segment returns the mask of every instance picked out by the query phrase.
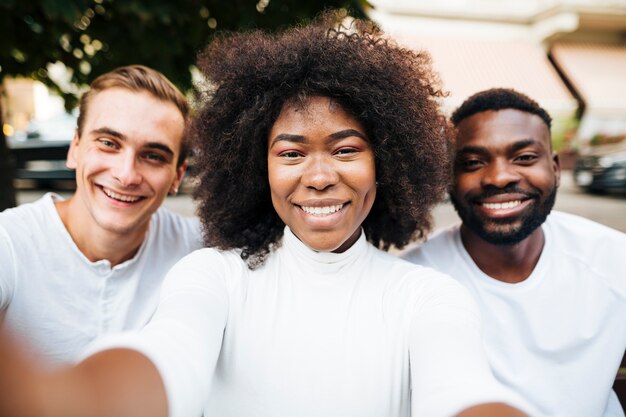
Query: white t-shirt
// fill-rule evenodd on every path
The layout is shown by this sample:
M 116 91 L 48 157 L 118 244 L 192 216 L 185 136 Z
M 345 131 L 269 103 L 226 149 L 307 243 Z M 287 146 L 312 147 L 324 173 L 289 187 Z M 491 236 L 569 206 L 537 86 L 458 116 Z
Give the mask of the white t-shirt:
M 148 322 L 156 307 L 163 278 L 169 269 L 183 256 L 202 246 L 199 220 L 179 216 L 160 208 L 152 217 L 146 238 L 136 255 L 131 259 L 113 267 L 108 260 L 90 262 L 77 247 L 64 226 L 54 204 L 60 198 L 53 194 L 47 194 L 39 200 L 0 213 L 0 313 L 5 312 L 5 323 L 26 338 L 36 355 L 52 365 L 74 362 L 86 346 L 99 336 L 128 329 L 139 329 Z
M 403 257 L 415 263 L 430 266 L 452 276 L 470 290 L 482 311 L 485 344 L 489 360 L 498 379 L 518 392 L 546 417 L 591 417 L 624 415 L 611 388 L 626 346 L 626 235 L 577 216 L 553 211 L 542 227 L 545 235 L 545 246 L 536 267 L 527 279 L 517 284 L 504 283 L 484 274 L 475 264 L 463 246 L 458 225 L 438 233 L 421 246 L 404 253 Z
M 152 320 L 141 332 L 114 336 L 96 342 L 87 354 L 113 347 L 129 347 L 145 354 L 157 367 L 165 383 L 171 417 L 215 416 L 224 417 L 392 417 L 403 416 L 446 417 L 477 403 L 496 401 L 515 403 L 516 397 L 497 384 L 490 371 L 480 341 L 479 311 L 465 289 L 448 277 L 431 269 L 416 266 L 378 250 L 366 241 L 364 235 L 344 253 L 322 253 L 311 250 L 286 228 L 281 244 L 258 269 L 250 271 L 235 251 L 223 252 L 212 249 L 196 251 L 179 262 L 166 277 L 159 306 Z

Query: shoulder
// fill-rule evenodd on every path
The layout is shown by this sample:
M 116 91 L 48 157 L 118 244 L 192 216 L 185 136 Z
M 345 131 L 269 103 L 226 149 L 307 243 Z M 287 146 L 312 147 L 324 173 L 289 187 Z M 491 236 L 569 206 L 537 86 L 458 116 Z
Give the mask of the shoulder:
M 214 248 L 202 248 L 192 252 L 185 256 L 177 263 L 177 267 L 206 269 L 208 267 L 218 268 L 239 269 L 246 265 L 245 263 L 235 250 L 222 250 Z
M 553 210 L 548 217 L 545 224 L 558 229 L 565 233 L 573 235 L 596 236 L 621 236 L 622 238 L 626 237 L 626 234 L 617 230 L 583 217 L 573 214 Z
M 4 309 L 12 296 L 17 268 L 17 258 L 13 244 L 9 235 L 5 229 L 0 224 L 0 269 L 2 272 L 0 275 L 0 311 Z
M 406 259 L 401 256 L 394 255 L 379 249 L 368 243 L 369 247 L 369 251 L 367 257 L 369 263 L 368 270 L 378 275 L 382 275 L 388 280 L 392 280 L 407 279 L 414 280 L 423 278 L 426 279 L 431 273 L 435 271 L 420 264 L 415 264 Z
M 199 218 L 180 215 L 171 211 L 165 207 L 160 207 L 153 215 L 153 220 L 158 223 L 159 227 L 171 230 L 184 230 L 199 231 L 200 227 L 200 223 Z
M 43 214 L 47 213 L 54 208 L 54 199 L 53 201 L 54 194 L 48 193 L 36 201 L 19 205 L 15 207 L 6 209 L 0 213 L 0 224 L 7 226 L 15 224 L 25 224 L 29 221 L 41 216 Z
M 247 266 L 236 251 L 224 251 L 213 248 L 203 248 L 194 251 L 181 258 L 170 270 L 165 281 L 164 288 L 181 285 L 183 283 L 193 283 L 201 287 L 220 285 L 219 286 L 231 287 L 242 280 L 248 273 Z
M 409 297 L 412 303 L 420 301 L 430 301 L 448 297 L 465 299 L 467 292 L 465 288 L 454 279 L 447 274 L 422 263 L 416 263 L 377 250 L 377 259 L 372 259 L 379 265 L 371 266 L 371 270 L 380 269 L 384 274 L 386 281 L 387 288 L 385 292 L 401 298 Z
M 626 282 L 623 278 L 626 267 L 626 234 L 578 216 L 559 212 L 552 212 L 543 226 L 546 237 L 546 246 L 550 251 L 554 266 L 559 268 L 557 272 L 573 276 L 577 276 L 589 282 L 603 282 L 620 293 L 626 299 Z
M 0 213 L 0 229 L 4 229 L 13 241 L 30 240 L 29 237 L 36 233 L 49 232 L 50 225 L 53 224 L 52 216 L 56 214 L 56 209 L 54 205 L 54 198 L 61 198 L 52 193 L 48 193 L 40 199 L 30 203 L 22 204 L 16 207 L 7 209 Z
M 416 264 L 424 265 L 444 270 L 449 266 L 452 261 L 453 254 L 455 253 L 460 228 L 460 224 L 455 224 L 439 231 L 428 237 L 426 241 L 412 246 L 401 252 L 400 256 L 404 259 Z
M 200 220 L 196 217 L 189 217 L 180 215 L 172 212 L 165 207 L 161 207 L 153 214 L 151 226 L 154 228 L 159 239 L 164 239 L 170 242 L 185 242 L 190 245 L 190 249 L 197 249 L 202 247 L 202 234 Z
M 428 325 L 462 319 L 471 322 L 477 321 L 478 311 L 474 300 L 467 289 L 460 283 L 449 275 L 429 267 L 412 263 L 399 259 L 396 268 L 403 273 L 395 274 L 387 279 L 385 288 L 382 292 L 386 315 L 394 321 L 409 323 L 413 325 Z M 395 272 L 390 269 L 389 274 Z
M 626 247 L 626 234 L 617 230 L 608 227 L 585 218 L 571 214 L 555 211 L 553 211 L 548 217 L 543 226 L 544 230 L 557 244 L 556 247 L 568 252 L 572 252 L 578 254 L 598 251 L 599 249 L 612 254 L 625 253 Z
M 38 248 L 34 238 L 38 235 L 50 237 L 54 236 L 54 231 L 49 227 L 53 223 L 50 216 L 54 210 L 53 194 L 48 194 L 35 202 L 23 204 L 17 207 L 4 210 L 0 215 L 0 271 L 0 309 L 4 308 L 13 291 L 18 269 L 25 266 L 32 261 L 32 252 Z

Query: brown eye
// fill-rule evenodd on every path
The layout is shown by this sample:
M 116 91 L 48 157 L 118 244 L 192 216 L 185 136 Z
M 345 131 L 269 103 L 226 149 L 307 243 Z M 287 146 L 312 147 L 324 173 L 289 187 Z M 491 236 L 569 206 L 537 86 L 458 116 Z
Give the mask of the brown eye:
M 335 152 L 337 153 L 335 154 L 342 155 L 347 155 L 352 154 L 357 152 L 357 150 L 353 148 L 348 147 L 346 148 L 341 148 Z
M 517 157 L 516 160 L 518 162 L 527 163 L 535 161 L 537 158 L 537 156 L 533 154 L 527 154 Z
M 114 148 L 116 147 L 116 143 L 108 139 L 104 138 L 100 138 L 96 140 L 103 146 L 109 148 Z
M 457 167 L 464 170 L 470 171 L 478 169 L 482 167 L 483 163 L 481 160 L 477 159 L 465 159 L 467 160 L 462 160 L 457 162 Z
M 158 162 L 167 162 L 166 158 L 165 158 L 161 155 L 157 153 L 150 153 L 145 155 L 145 158 L 151 161 Z
M 280 157 L 289 158 L 289 159 L 293 158 L 297 158 L 303 155 L 298 152 L 294 151 L 287 151 L 280 154 Z

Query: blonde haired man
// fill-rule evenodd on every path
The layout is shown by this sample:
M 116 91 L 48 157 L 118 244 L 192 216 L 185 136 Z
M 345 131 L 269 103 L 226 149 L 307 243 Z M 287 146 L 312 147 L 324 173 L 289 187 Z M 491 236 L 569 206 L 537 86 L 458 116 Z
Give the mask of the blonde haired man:
M 87 344 L 104 334 L 143 327 L 155 309 L 162 278 L 177 259 L 202 246 L 198 219 L 185 218 L 160 208 L 166 196 L 177 192 L 186 168 L 186 130 L 189 108 L 185 98 L 176 87 L 159 72 L 143 66 L 129 66 L 116 69 L 95 79 L 81 99 L 78 125 L 68 153 L 67 166 L 76 170 L 76 191 L 67 201 L 50 192 L 38 201 L 0 212 L 0 312 L 4 317 L 4 325 L 27 337 L 36 354 L 52 364 L 62 364 L 74 361 Z

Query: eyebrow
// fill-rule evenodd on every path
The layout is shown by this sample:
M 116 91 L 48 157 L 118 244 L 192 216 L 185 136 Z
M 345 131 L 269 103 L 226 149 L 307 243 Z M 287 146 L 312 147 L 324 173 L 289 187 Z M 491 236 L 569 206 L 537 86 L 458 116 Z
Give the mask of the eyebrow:
M 330 137 L 333 140 L 337 140 L 345 138 L 355 136 L 353 137 L 358 137 L 366 141 L 368 140 L 363 134 L 358 131 L 354 129 L 347 129 L 331 134 Z
M 92 134 L 102 134 L 114 137 L 122 141 L 127 141 L 127 136 L 113 129 L 106 127 L 102 127 L 91 131 Z M 164 152 L 170 156 L 174 156 L 174 151 L 169 147 L 161 143 L 155 142 L 149 142 L 144 146 L 149 149 L 155 149 L 160 150 Z
M 333 142 L 345 138 L 355 136 L 353 137 L 358 137 L 366 141 L 368 140 L 363 134 L 358 131 L 354 129 L 346 129 L 341 131 L 333 133 L 329 136 L 330 141 Z M 285 141 L 299 143 L 308 143 L 309 141 L 307 138 L 301 135 L 298 135 L 283 133 L 276 135 L 273 140 L 271 144 L 272 145 L 280 141 Z
M 89 133 L 96 134 L 103 134 L 115 137 L 119 139 L 124 140 L 126 139 L 125 135 L 117 131 L 107 127 L 102 127 L 93 130 Z
M 518 141 L 517 141 L 507 147 L 509 152 L 515 152 L 530 146 L 539 144 L 539 141 L 532 139 L 523 139 Z M 461 148 L 457 151 L 457 155 L 476 154 L 487 154 L 489 150 L 485 147 L 481 146 L 468 145 Z
M 540 143 L 536 140 L 532 139 L 524 139 L 518 141 L 514 143 L 509 147 L 510 151 L 514 152 L 525 148 L 534 145 L 538 144 Z
M 469 146 L 464 146 L 457 151 L 457 156 L 468 154 L 486 154 L 488 150 L 484 147 L 483 147 L 468 145 Z
M 271 144 L 272 145 L 278 142 L 283 141 L 299 143 L 307 143 L 308 141 L 304 136 L 300 135 L 289 134 L 285 133 L 281 133 L 281 134 L 276 135 L 272 141 Z

